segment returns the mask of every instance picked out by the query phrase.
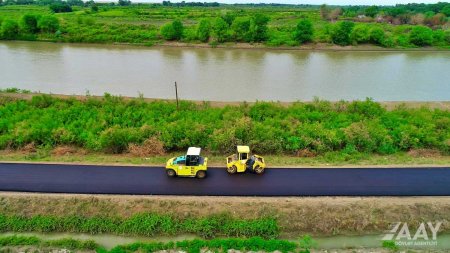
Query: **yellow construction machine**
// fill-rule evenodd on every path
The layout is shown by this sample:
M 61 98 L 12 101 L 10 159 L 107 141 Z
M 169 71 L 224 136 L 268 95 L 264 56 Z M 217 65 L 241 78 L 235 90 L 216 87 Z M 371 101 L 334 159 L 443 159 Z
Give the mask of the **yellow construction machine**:
M 258 174 L 263 174 L 265 170 L 266 166 L 263 156 L 255 155 L 256 154 L 250 155 L 250 150 L 249 146 L 237 146 L 237 154 L 234 154 L 227 157 L 227 172 L 230 174 L 240 173 L 248 171 Z

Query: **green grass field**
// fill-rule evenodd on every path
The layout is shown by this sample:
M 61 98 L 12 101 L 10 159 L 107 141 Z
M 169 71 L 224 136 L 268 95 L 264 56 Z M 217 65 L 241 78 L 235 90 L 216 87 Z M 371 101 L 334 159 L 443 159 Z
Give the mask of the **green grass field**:
M 161 44 L 171 40 L 177 40 L 191 44 L 210 43 L 212 47 L 223 42 L 240 42 L 253 44 L 259 42 L 265 45 L 274 47 L 283 46 L 292 47 L 304 44 L 296 39 L 294 35 L 297 23 L 302 19 L 309 19 L 313 24 L 314 31 L 311 42 L 306 42 L 307 46 L 325 47 L 335 44 L 341 44 L 333 36 L 334 31 L 338 30 L 339 23 L 322 20 L 319 8 L 279 7 L 257 7 L 231 6 L 209 7 L 170 7 L 158 5 L 142 5 L 118 6 L 100 5 L 96 12 L 89 7 L 72 6 L 73 12 L 53 14 L 48 6 L 31 5 L 27 6 L 15 5 L 0 6 L 0 20 L 17 21 L 19 25 L 23 14 L 34 14 L 38 16 L 55 16 L 59 21 L 59 26 L 47 32 L 42 31 L 32 34 L 21 31 L 21 27 L 15 30 L 18 34 L 7 35 L 5 31 L 3 39 L 37 40 L 67 42 L 106 43 L 126 43 L 148 45 Z M 420 39 L 417 43 L 412 37 L 411 33 L 416 25 L 407 24 L 393 25 L 386 22 L 380 23 L 369 20 L 362 22 L 356 22 L 353 31 L 348 31 L 350 38 L 344 44 L 354 45 L 371 44 L 392 48 L 413 48 L 425 46 L 448 49 L 450 44 L 450 32 L 448 28 L 448 18 L 439 25 L 434 25 L 432 30 L 420 31 Z M 267 30 L 263 39 L 248 39 L 248 32 L 251 27 L 252 18 L 258 15 L 262 15 L 268 18 Z M 179 38 L 169 38 L 164 35 L 161 29 L 163 25 L 174 21 L 179 19 L 184 27 Z M 232 19 L 224 29 L 222 39 L 213 30 L 216 19 L 221 17 Z M 197 29 L 201 20 L 206 20 L 209 24 L 206 38 L 202 40 Z M 370 32 L 375 28 L 379 28 L 385 33 L 379 39 L 371 38 Z M 338 20 L 356 20 L 342 15 Z M 233 19 L 242 21 L 236 25 L 231 23 Z

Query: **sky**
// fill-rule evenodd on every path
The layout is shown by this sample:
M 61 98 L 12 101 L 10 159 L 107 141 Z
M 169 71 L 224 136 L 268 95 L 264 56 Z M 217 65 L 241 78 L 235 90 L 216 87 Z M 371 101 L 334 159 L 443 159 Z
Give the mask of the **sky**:
M 187 2 L 208 2 L 231 3 L 276 3 L 299 4 L 323 4 L 325 3 L 331 5 L 390 5 L 410 3 L 435 3 L 439 0 L 372 0 L 315 0 L 256 0 L 184 0 Z M 159 3 L 163 0 L 136 0 L 133 2 L 155 2 Z M 171 0 L 171 2 L 181 2 L 181 0 Z M 440 0 L 442 2 L 447 2 L 444 0 Z

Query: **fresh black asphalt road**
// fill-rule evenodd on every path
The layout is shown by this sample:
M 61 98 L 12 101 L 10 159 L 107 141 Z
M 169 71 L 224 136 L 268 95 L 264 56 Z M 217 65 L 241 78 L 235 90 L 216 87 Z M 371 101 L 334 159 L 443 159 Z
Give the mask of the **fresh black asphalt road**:
M 30 164 L 20 164 L 0 163 L 0 191 L 48 192 L 57 193 L 131 194 L 160 195 L 209 195 L 224 196 L 228 195 L 245 196 L 415 196 L 450 196 L 450 167 L 442 168 L 315 168 L 295 169 L 279 168 L 267 169 L 265 174 L 259 175 L 248 173 L 244 174 L 228 175 L 224 168 L 208 168 L 208 177 L 204 179 L 186 178 L 168 178 L 163 167 L 109 166 Z

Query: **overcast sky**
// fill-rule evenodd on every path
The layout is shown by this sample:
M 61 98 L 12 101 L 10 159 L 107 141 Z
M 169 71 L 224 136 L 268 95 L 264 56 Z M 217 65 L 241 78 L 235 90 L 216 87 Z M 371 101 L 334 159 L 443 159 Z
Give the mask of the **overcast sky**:
M 331 5 L 394 5 L 398 3 L 402 4 L 407 3 L 434 3 L 438 2 L 437 0 L 431 1 L 433 0 L 371 0 L 311 0 L 256 0 L 258 1 L 252 0 L 184 0 L 187 2 L 209 2 L 232 3 L 278 3 L 301 4 L 321 4 L 325 3 Z M 132 0 L 132 2 L 158 2 L 156 3 L 163 2 L 158 0 Z M 181 0 L 171 0 L 171 2 L 181 2 Z M 445 2 L 445 0 L 441 0 L 441 2 Z

